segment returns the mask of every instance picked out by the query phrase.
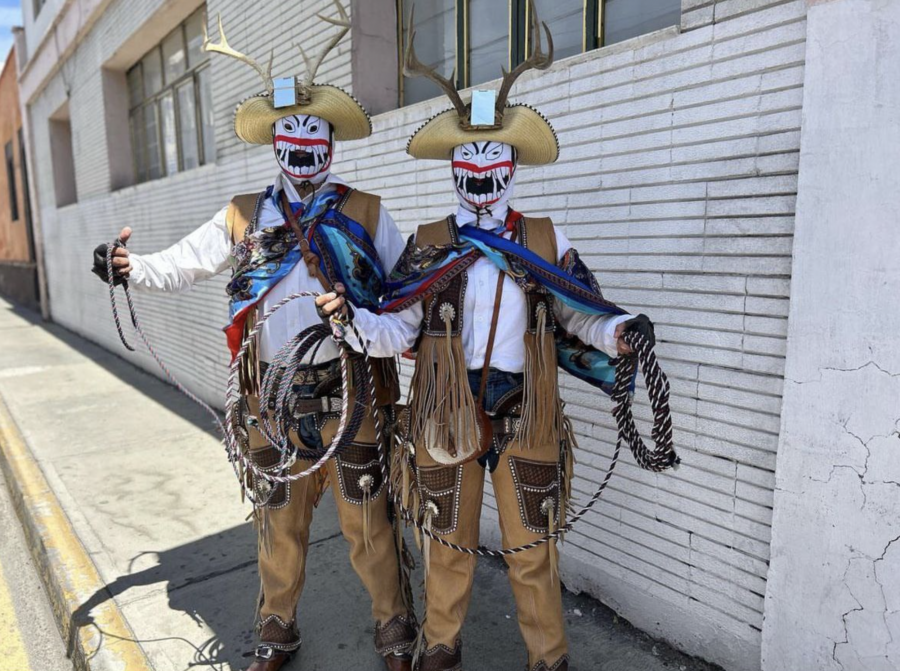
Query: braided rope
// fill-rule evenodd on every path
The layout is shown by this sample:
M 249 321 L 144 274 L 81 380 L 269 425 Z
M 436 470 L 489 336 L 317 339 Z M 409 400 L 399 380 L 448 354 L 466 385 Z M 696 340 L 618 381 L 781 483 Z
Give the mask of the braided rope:
M 616 367 L 615 383 L 611 396 L 616 403 L 613 411 L 619 431 L 615 448 L 605 475 L 590 499 L 557 530 L 531 542 L 507 549 L 493 549 L 483 546 L 472 548 L 460 545 L 447 540 L 420 522 L 417 514 L 404 506 L 400 497 L 394 498 L 389 477 L 388 492 L 404 519 L 430 538 L 442 545 L 463 554 L 494 557 L 503 557 L 526 551 L 559 539 L 576 525 L 601 497 L 611 478 L 618 462 L 623 442 L 628 444 L 638 464 L 648 470 L 660 471 L 677 465 L 680 461 L 675 453 L 672 438 L 672 425 L 669 407 L 669 385 L 650 344 L 644 337 L 635 332 L 625 332 L 622 337 L 625 343 L 632 347 L 635 355 L 614 360 Z M 644 444 L 635 425 L 631 410 L 632 402 L 631 384 L 638 360 L 641 365 L 655 419 L 652 434 L 656 447 L 651 451 Z M 386 455 L 380 446 L 379 456 L 383 477 L 387 474 Z
M 369 380 L 369 392 L 356 399 L 351 414 L 350 383 L 350 355 L 347 346 L 340 347 L 340 364 L 342 384 L 342 406 L 339 424 L 331 444 L 313 464 L 298 473 L 281 475 L 273 471 L 282 472 L 292 466 L 297 453 L 283 427 L 275 428 L 265 420 L 259 423 L 260 431 L 282 455 L 281 463 L 265 470 L 255 464 L 241 447 L 234 433 L 234 410 L 243 397 L 239 387 L 239 370 L 250 346 L 267 320 L 286 305 L 296 299 L 321 296 L 319 292 L 304 291 L 291 294 L 282 299 L 260 318 L 245 338 L 230 367 L 226 395 L 225 446 L 237 473 L 239 464 L 256 476 L 274 484 L 281 484 L 295 481 L 316 473 L 340 450 L 351 442 L 361 420 L 360 413 L 365 411 L 368 404 L 375 405 L 373 377 L 367 354 L 363 357 L 365 377 Z M 306 352 L 302 344 L 310 338 L 324 339 L 322 325 L 315 324 L 289 340 L 272 361 L 293 361 L 283 375 L 273 402 L 275 418 L 283 418 L 292 378 L 299 361 Z M 273 364 L 267 371 L 266 377 L 279 374 Z M 260 396 L 261 415 L 269 400 Z M 264 380 L 263 389 L 272 389 L 272 381 Z M 352 322 L 351 328 L 358 340 L 363 341 Z M 380 425 L 376 417 L 376 432 L 380 437 Z M 332 327 L 331 332 L 336 339 L 340 336 Z
M 128 283 L 124 281 L 123 287 L 130 316 L 134 329 L 150 354 L 164 374 L 167 380 L 178 390 L 203 409 L 209 414 L 220 431 L 224 436 L 226 432 L 219 415 L 214 409 L 184 386 L 174 375 L 160 357 L 150 343 L 138 319 Z M 118 238 L 112 243 L 107 246 L 106 263 L 111 310 L 117 331 L 122 343 L 127 350 L 134 352 L 135 348 L 130 345 L 125 335 L 118 312 L 118 308 L 115 295 L 115 278 L 112 262 L 113 254 L 116 247 L 122 247 L 126 245 Z
M 239 370 L 249 348 L 267 320 L 294 299 L 320 296 L 320 292 L 296 292 L 282 299 L 260 318 L 245 338 L 230 367 L 226 395 L 226 411 L 224 424 L 213 409 L 179 382 L 153 348 L 139 322 L 127 281 L 123 286 L 132 323 L 141 340 L 168 380 L 183 394 L 207 411 L 223 434 L 225 447 L 236 475 L 241 480 L 240 466 L 269 483 L 287 483 L 309 476 L 321 469 L 334 454 L 351 442 L 361 421 L 360 411 L 371 408 L 375 426 L 375 435 L 383 481 L 387 482 L 389 498 L 393 500 L 403 517 L 431 539 L 451 549 L 470 555 L 503 557 L 535 548 L 557 539 L 572 529 L 597 502 L 608 485 L 619 459 L 622 443 L 627 443 L 640 467 L 657 472 L 676 466 L 680 461 L 675 453 L 669 399 L 670 387 L 649 342 L 636 332 L 625 332 L 622 339 L 632 347 L 635 355 L 614 360 L 616 371 L 612 397 L 616 404 L 613 409 L 619 432 L 614 452 L 604 477 L 591 498 L 560 528 L 532 542 L 511 548 L 496 550 L 482 546 L 471 548 L 448 541 L 422 524 L 415 513 L 404 506 L 394 494 L 382 436 L 382 427 L 376 404 L 376 391 L 369 353 L 353 321 L 348 324 L 361 346 L 364 377 L 368 385 L 357 388 L 364 391 L 355 401 L 354 413 L 350 413 L 350 355 L 346 346 L 340 347 L 340 364 L 342 384 L 342 406 L 338 429 L 328 449 L 309 467 L 296 474 L 278 475 L 292 466 L 299 452 L 289 439 L 285 418 L 291 382 L 307 353 L 315 346 L 315 352 L 330 332 L 337 343 L 341 340 L 341 326 L 332 321 L 331 329 L 319 324 L 311 326 L 289 340 L 276 354 L 261 383 L 259 430 L 281 454 L 279 464 L 264 470 L 251 460 L 235 435 L 235 409 L 243 398 L 239 388 Z M 645 380 L 654 416 L 651 436 L 655 444 L 654 450 L 647 449 L 633 419 L 631 383 L 638 364 Z M 111 310 L 120 340 L 129 351 L 135 351 L 125 336 L 117 308 L 112 257 L 115 247 L 126 246 L 118 239 L 107 247 L 106 261 Z M 273 395 L 273 420 L 261 408 L 267 408 Z
M 259 422 L 259 430 L 281 454 L 279 464 L 264 470 L 249 459 L 236 435 L 236 408 L 243 398 L 238 385 L 238 372 L 249 348 L 267 320 L 275 313 L 293 300 L 320 296 L 320 292 L 298 292 L 283 298 L 258 320 L 243 342 L 230 367 L 226 393 L 226 410 L 224 423 L 213 408 L 184 386 L 171 371 L 152 346 L 139 321 L 128 283 L 124 281 L 123 287 L 132 324 L 146 348 L 169 382 L 179 391 L 206 411 L 213 419 L 221 433 L 228 458 L 238 479 L 242 479 L 241 467 L 269 483 L 284 483 L 298 480 L 319 471 L 335 453 L 347 445 L 355 437 L 368 406 L 375 408 L 375 384 L 368 355 L 365 351 L 361 364 L 354 371 L 358 380 L 361 373 L 368 383 L 350 411 L 350 354 L 346 346 L 341 346 L 339 358 L 342 384 L 342 406 L 338 429 L 328 449 L 310 466 L 299 473 L 284 475 L 277 474 L 291 467 L 299 453 L 290 441 L 286 421 L 291 381 L 298 370 L 305 355 L 315 347 L 314 353 L 330 334 L 338 343 L 342 337 L 341 327 L 333 321 L 330 327 L 324 324 L 313 325 L 292 338 L 277 352 L 261 386 L 267 395 L 260 395 L 260 408 L 268 408 L 271 399 L 275 420 L 270 421 L 266 413 L 260 412 L 264 419 Z M 119 238 L 107 245 L 106 264 L 111 311 L 120 340 L 127 351 L 136 351 L 126 338 L 119 313 L 115 292 L 115 275 L 112 261 L 115 248 L 126 246 Z M 377 412 L 373 411 L 377 438 L 380 443 L 381 425 Z M 276 377 L 282 363 L 288 363 L 278 384 Z M 364 342 L 353 323 L 349 325 L 358 340 Z M 300 451 L 300 456 L 315 458 L 312 454 Z

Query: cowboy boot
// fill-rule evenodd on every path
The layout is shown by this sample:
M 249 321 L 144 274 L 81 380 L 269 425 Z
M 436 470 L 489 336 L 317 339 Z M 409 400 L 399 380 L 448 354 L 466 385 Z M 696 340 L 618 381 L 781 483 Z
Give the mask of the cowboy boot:
M 461 640 L 457 639 L 455 646 L 452 650 L 447 646 L 440 644 L 426 650 L 421 656 L 418 661 L 417 671 L 461 671 L 462 667 L 461 662 Z
M 531 669 L 530 671 L 568 671 L 568 655 L 564 655 L 557 660 L 552 666 L 548 666 L 545 661 L 542 660 Z M 527 666 L 525 671 L 529 671 Z
M 261 645 L 256 648 L 254 662 L 248 667 L 247 671 L 278 671 L 282 666 L 288 662 L 293 655 L 293 652 L 287 652 L 277 651 L 267 646 Z
M 295 622 L 287 624 L 276 616 L 272 615 L 263 620 L 258 627 L 259 643 L 255 652 L 255 659 L 246 671 L 278 671 L 301 646 L 301 638 Z
M 378 654 L 382 655 L 386 668 L 390 671 L 412 671 L 412 658 L 411 651 L 415 643 L 417 631 L 415 620 L 410 616 L 397 615 L 383 625 L 379 621 L 375 627 L 375 647 Z

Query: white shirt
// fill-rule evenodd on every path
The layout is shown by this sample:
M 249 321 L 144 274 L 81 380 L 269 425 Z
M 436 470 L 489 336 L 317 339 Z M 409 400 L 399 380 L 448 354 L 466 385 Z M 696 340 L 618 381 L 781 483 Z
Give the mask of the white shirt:
M 169 248 L 157 253 L 145 255 L 132 254 L 130 258 L 133 268 L 129 278 L 131 285 L 142 289 L 160 291 L 187 291 L 196 283 L 209 278 L 228 268 L 232 245 L 226 223 L 227 205 L 209 221 Z M 268 362 L 287 340 L 309 326 L 321 323 L 312 298 L 298 298 L 286 305 L 266 321 L 260 334 L 260 359 Z M 325 292 L 319 279 L 310 276 L 306 263 L 300 262 L 264 296 L 260 303 L 260 316 L 283 298 L 293 293 L 304 291 Z M 374 243 L 383 267 L 389 271 L 399 258 L 405 246 L 404 239 L 388 212 L 382 206 Z M 266 199 L 260 210 L 258 224 L 260 228 L 284 224 L 283 215 L 275 203 L 280 201 L 280 191 L 285 188 L 292 202 L 299 200 L 291 182 L 279 174 L 275 181 L 273 198 Z M 314 363 L 323 363 L 337 358 L 339 351 L 331 339 L 327 339 L 318 350 Z M 327 192 L 347 183 L 330 173 L 317 193 Z M 312 195 L 302 200 L 308 202 Z
M 499 268 L 487 258 L 481 257 L 467 269 L 468 279 L 464 302 L 462 341 L 468 370 L 477 370 L 483 367 L 494 304 Z M 527 327 L 527 307 L 525 294 L 510 277 L 505 276 L 497 329 L 490 363 L 491 367 L 510 372 L 523 372 L 525 358 L 524 333 Z M 365 309 L 355 308 L 355 323 L 366 342 L 370 355 L 384 357 L 407 351 L 414 344 L 423 320 L 423 309 L 420 302 L 405 310 L 394 314 L 376 315 Z M 554 299 L 554 310 L 561 326 L 585 342 L 613 357 L 617 353 L 615 330 L 618 324 L 629 319 L 632 315 L 590 315 L 579 312 Z M 504 207 L 491 217 L 482 217 L 478 222 L 479 227 L 493 230 L 505 221 L 508 207 Z M 555 227 L 558 263 L 572 246 L 563 233 Z M 476 214 L 460 206 L 456 219 L 458 225 L 476 222 Z M 352 347 L 357 348 L 355 341 L 348 340 Z M 512 233 L 506 232 L 503 237 L 508 238 Z

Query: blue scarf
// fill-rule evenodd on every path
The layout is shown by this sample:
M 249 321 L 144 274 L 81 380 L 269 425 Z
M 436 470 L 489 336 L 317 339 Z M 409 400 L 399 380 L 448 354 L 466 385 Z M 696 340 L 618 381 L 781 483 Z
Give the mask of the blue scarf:
M 383 289 L 385 275 L 373 242 L 364 227 L 336 209 L 349 187 L 339 186 L 334 190 L 315 195 L 309 203 L 289 203 L 310 249 L 318 258 L 321 273 L 333 283 L 342 282 L 346 288 L 348 298 L 353 304 L 375 309 Z M 247 317 L 251 311 L 273 287 L 286 277 L 303 258 L 297 236 L 283 212 L 285 223 L 252 232 L 235 245 L 232 253 L 233 275 L 226 288 L 230 298 L 230 321 L 225 330 L 232 356 L 240 349 Z M 281 210 L 271 185 L 264 194 Z
M 468 224 L 458 228 L 460 243 L 419 249 L 411 245 L 395 269 L 387 285 L 387 294 L 382 306 L 383 311 L 402 310 L 432 294 L 434 285 L 445 286 L 445 282 L 474 263 L 479 257 L 484 256 L 509 275 L 525 290 L 533 288 L 535 284 L 575 310 L 593 315 L 626 314 L 624 310 L 604 298 L 592 275 L 573 250 L 566 254 L 560 267 L 548 262 L 522 245 L 504 238 L 496 231 L 490 231 Z M 577 337 L 558 327 L 555 335 L 559 367 L 610 394 L 615 378 L 615 369 L 607 354 L 581 342 Z M 510 210 L 507 223 L 522 216 Z

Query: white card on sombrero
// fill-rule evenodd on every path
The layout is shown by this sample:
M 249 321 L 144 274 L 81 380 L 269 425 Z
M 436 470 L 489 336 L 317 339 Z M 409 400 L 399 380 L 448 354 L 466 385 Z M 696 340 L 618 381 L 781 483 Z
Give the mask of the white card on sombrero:
M 472 94 L 470 122 L 470 126 L 492 126 L 495 121 L 495 109 L 497 92 L 494 90 L 474 90 Z

